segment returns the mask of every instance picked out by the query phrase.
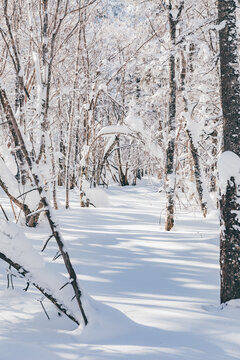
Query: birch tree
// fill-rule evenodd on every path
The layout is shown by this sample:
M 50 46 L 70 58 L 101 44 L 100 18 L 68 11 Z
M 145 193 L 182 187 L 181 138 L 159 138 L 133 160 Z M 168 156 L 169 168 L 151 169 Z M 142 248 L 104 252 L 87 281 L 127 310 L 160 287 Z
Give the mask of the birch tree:
M 179 6 L 177 10 L 177 15 L 173 10 L 172 2 L 169 1 L 168 11 L 170 32 L 170 47 L 169 70 L 169 86 L 170 90 L 169 99 L 168 139 L 167 151 L 166 156 L 166 190 L 167 202 L 166 211 L 165 230 L 170 231 L 174 225 L 174 213 L 175 199 L 176 171 L 175 156 L 174 158 L 175 150 L 176 126 L 176 79 L 175 55 L 176 35 L 176 27 L 182 12 L 184 4 L 183 0 Z

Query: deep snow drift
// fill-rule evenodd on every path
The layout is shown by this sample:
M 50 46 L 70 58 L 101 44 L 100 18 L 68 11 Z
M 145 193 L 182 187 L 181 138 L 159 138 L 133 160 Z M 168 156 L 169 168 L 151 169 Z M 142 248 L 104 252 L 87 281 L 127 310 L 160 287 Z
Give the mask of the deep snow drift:
M 218 212 L 212 212 L 205 220 L 197 209 L 177 208 L 176 225 L 173 231 L 169 233 L 164 232 L 164 197 L 158 190 L 157 182 L 152 179 L 145 179 L 139 186 L 121 188 L 116 186 L 104 191 L 106 200 L 98 190 L 98 204 L 106 207 L 79 208 L 78 192 L 71 191 L 71 208 L 65 211 L 63 193 L 59 190 L 59 199 L 62 206 L 56 214 L 82 288 L 90 296 L 88 314 L 91 323 L 86 329 L 76 328 L 75 324 L 63 316 L 59 316 L 54 306 L 46 300 L 42 301 L 51 320 L 48 320 L 41 306 L 42 295 L 31 286 L 28 291 L 24 293 L 25 281 L 13 278 L 14 289 L 6 289 L 8 265 L 0 261 L 0 360 L 43 360 L 79 359 L 84 360 L 185 360 L 240 359 L 240 301 L 233 301 L 224 307 L 219 307 L 219 267 Z M 43 220 L 37 229 L 24 229 L 25 234 L 35 248 L 40 251 L 49 234 L 47 226 Z M 47 250 L 43 255 L 47 261 L 53 258 L 57 251 L 54 241 L 50 241 Z M 49 266 L 61 276 L 66 275 L 62 260 L 59 259 Z M 10 211 L 8 200 L 0 193 L 2 206 Z

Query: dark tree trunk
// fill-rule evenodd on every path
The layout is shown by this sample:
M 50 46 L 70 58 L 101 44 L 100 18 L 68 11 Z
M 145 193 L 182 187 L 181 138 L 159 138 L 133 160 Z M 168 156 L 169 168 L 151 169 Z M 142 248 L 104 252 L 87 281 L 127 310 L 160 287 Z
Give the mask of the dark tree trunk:
M 218 15 L 219 23 L 223 25 L 219 33 L 220 55 L 221 93 L 221 97 L 223 116 L 223 151 L 229 151 L 240 157 L 240 94 L 239 71 L 236 19 L 236 4 L 235 0 L 218 0 Z M 220 255 L 221 275 L 221 303 L 234 299 L 240 298 L 240 221 L 237 215 L 240 210 L 240 204 L 239 191 L 240 181 L 233 176 L 228 179 L 227 184 L 225 189 L 221 189 L 220 209 L 221 215 Z
M 219 32 L 220 52 L 221 88 L 221 96 L 224 125 L 224 131 L 223 135 L 224 145 L 224 151 L 229 150 L 235 152 L 239 157 L 240 153 L 240 130 L 239 132 L 240 125 L 239 121 L 240 105 L 240 94 L 239 71 L 238 49 L 237 42 L 236 15 L 236 4 L 235 0 L 218 0 L 219 22 L 227 21 L 225 27 Z
M 226 193 L 221 195 L 220 205 L 221 215 L 221 233 L 220 238 L 221 244 L 220 253 L 221 275 L 221 304 L 232 299 L 236 299 L 240 298 L 240 239 L 239 235 L 240 223 L 237 218 L 236 212 L 240 213 L 239 195 L 237 198 L 237 187 L 233 176 L 228 183 Z

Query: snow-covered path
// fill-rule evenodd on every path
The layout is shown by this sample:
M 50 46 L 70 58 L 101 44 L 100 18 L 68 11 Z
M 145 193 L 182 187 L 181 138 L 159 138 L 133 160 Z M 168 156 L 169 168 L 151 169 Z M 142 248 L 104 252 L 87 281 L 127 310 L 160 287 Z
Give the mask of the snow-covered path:
M 108 206 L 99 208 L 79 208 L 77 193 L 71 192 L 71 209 L 67 211 L 62 208 L 56 213 L 65 241 L 70 253 L 82 287 L 93 299 L 90 317 L 96 320 L 82 333 L 68 320 L 58 316 L 53 306 L 46 301 L 44 303 L 51 320 L 47 320 L 39 302 L 41 296 L 32 288 L 26 293 L 22 291 L 23 284 L 14 278 L 15 290 L 6 289 L 6 266 L 1 262 L 0 287 L 0 360 L 11 360 L 17 358 L 21 360 L 58 360 L 62 359 L 85 360 L 211 360 L 216 359 L 227 360 L 240 358 L 240 302 L 234 301 L 222 310 L 219 306 L 218 223 L 216 212 L 212 214 L 205 220 L 198 211 L 188 210 L 177 210 L 175 230 L 167 234 L 163 229 L 164 219 L 164 205 L 155 183 L 150 180 L 146 180 L 136 187 L 113 187 L 107 191 L 109 201 Z M 27 236 L 32 239 L 35 247 L 41 249 L 43 242 L 48 236 L 46 224 L 42 223 L 37 230 L 28 230 Z M 56 253 L 55 244 L 51 241 L 44 256 L 50 260 Z M 55 264 L 56 271 L 65 272 L 59 258 Z M 7 200 L 0 200 L 6 206 Z

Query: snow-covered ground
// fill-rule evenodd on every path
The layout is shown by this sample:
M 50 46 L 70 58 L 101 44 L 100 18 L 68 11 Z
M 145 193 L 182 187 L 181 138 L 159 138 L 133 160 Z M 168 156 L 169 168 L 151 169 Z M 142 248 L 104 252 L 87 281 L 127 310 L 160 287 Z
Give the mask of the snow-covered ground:
M 65 211 L 63 192 L 59 192 L 61 207 L 56 213 L 65 241 L 80 281 L 80 285 L 91 298 L 89 314 L 90 324 L 83 330 L 76 328 L 75 324 L 63 316 L 59 317 L 53 305 L 44 299 L 43 303 L 50 318 L 48 320 L 41 306 L 42 296 L 31 285 L 27 292 L 22 291 L 26 283 L 13 277 L 14 289 L 6 289 L 7 265 L 0 261 L 0 360 L 59 360 L 63 359 L 80 360 L 206 360 L 227 360 L 240 358 L 240 302 L 235 300 L 222 309 L 219 305 L 219 249 L 217 212 L 213 212 L 204 220 L 199 210 L 177 209 L 175 229 L 169 233 L 164 232 L 164 208 L 163 195 L 158 192 L 157 182 L 147 178 L 139 186 L 121 188 L 116 186 L 104 191 L 109 200 L 105 199 L 99 191 L 97 201 L 103 207 L 91 208 L 79 208 L 77 192 L 71 191 L 71 208 Z M 49 233 L 46 224 L 42 221 L 38 229 L 23 229 L 36 249 L 40 250 Z M 44 255 L 45 260 L 50 260 L 56 253 L 56 245 L 52 239 Z M 56 272 L 65 275 L 65 269 L 59 258 L 53 265 Z M 7 198 L 1 197 L 1 202 L 5 208 L 9 207 Z

